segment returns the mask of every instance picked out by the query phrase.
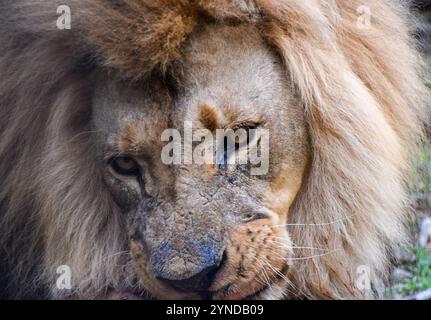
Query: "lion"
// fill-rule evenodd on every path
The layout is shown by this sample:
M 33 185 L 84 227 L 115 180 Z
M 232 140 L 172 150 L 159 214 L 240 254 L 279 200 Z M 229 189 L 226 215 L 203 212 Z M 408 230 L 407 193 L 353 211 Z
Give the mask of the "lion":
M 18 0 L 0 3 L 0 220 L 0 296 L 10 299 L 366 299 L 381 298 L 396 247 L 408 240 L 409 198 L 413 156 L 420 141 L 428 115 L 428 94 L 424 86 L 425 68 L 414 35 L 414 20 L 405 1 L 385 0 L 119 0 L 73 0 L 57 1 Z M 251 175 L 250 164 L 215 163 L 163 163 L 161 155 L 168 142 L 161 138 L 169 128 L 185 133 L 184 123 L 193 124 L 193 130 L 243 130 L 243 144 L 235 143 L 235 152 L 246 152 L 252 143 L 264 144 L 252 134 L 258 129 L 269 133 L 268 170 L 264 175 Z M 61 281 L 63 269 L 69 274 L 69 286 Z M 65 20 L 70 26 L 59 27 Z

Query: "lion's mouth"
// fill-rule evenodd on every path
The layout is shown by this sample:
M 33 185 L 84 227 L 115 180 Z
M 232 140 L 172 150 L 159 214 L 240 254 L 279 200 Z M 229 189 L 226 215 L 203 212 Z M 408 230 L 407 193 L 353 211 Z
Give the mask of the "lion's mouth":
M 247 301 L 252 300 L 259 300 L 262 295 L 271 288 L 271 284 L 268 285 L 250 294 L 248 293 L 242 293 L 236 292 L 231 288 L 235 285 L 229 285 L 217 291 L 192 292 L 184 294 L 186 299 L 195 300 L 199 299 L 202 300 L 231 300 L 238 301 L 243 300 Z M 157 298 L 152 296 L 147 290 L 143 289 L 142 290 L 118 291 L 112 290 L 105 296 L 101 296 L 100 299 L 117 300 L 158 300 Z M 169 301 L 169 296 L 165 298 Z
M 190 295 L 192 299 L 200 298 L 202 300 L 233 300 L 238 301 L 243 300 L 247 301 L 252 300 L 258 300 L 261 295 L 268 290 L 269 290 L 270 286 L 265 287 L 250 295 L 242 296 L 238 294 L 227 294 L 224 290 L 219 292 L 202 292 Z M 133 292 L 129 291 L 119 292 L 111 291 L 105 298 L 109 300 L 157 300 L 150 296 L 152 295 L 145 291 L 139 292 Z
M 247 293 L 230 293 L 230 288 L 226 288 L 222 290 L 215 292 L 212 293 L 210 301 L 211 300 L 233 300 L 237 301 L 244 300 L 257 300 L 265 291 L 269 290 L 270 286 L 271 285 L 268 285 L 256 291 L 251 294 Z

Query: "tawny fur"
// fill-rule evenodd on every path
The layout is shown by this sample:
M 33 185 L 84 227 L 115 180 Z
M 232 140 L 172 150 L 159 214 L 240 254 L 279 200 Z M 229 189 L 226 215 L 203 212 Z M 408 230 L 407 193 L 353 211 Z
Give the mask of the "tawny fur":
M 91 143 L 85 132 L 90 107 L 88 96 L 91 91 L 90 65 L 96 64 L 128 78 L 140 78 L 155 68 L 165 68 L 181 54 L 181 45 L 199 26 L 201 19 L 213 19 L 221 23 L 244 23 L 257 25 L 269 45 L 275 48 L 285 63 L 286 71 L 306 110 L 313 155 L 309 176 L 289 216 L 289 224 L 318 224 L 333 222 L 317 228 L 289 227 L 291 238 L 297 246 L 336 250 L 332 254 L 295 263 L 289 275 L 295 287 L 307 298 L 353 298 L 362 296 L 352 289 L 353 276 L 358 265 L 366 265 L 373 271 L 372 282 L 378 292 L 389 265 L 391 249 L 406 239 L 405 225 L 408 220 L 408 184 L 411 171 L 411 157 L 420 138 L 427 111 L 427 94 L 423 85 L 424 67 L 417 50 L 407 6 L 403 1 L 385 0 L 284 0 L 189 1 L 185 0 L 128 0 L 112 2 L 102 0 L 38 1 L 17 0 L 10 4 L 0 4 L 0 75 L 0 235 L 10 281 L 21 290 L 11 293 L 18 297 L 34 296 L 36 287 L 49 287 L 55 284 L 57 266 L 67 264 L 74 270 L 74 286 L 81 297 L 94 297 L 110 287 L 127 287 L 128 279 L 122 277 L 122 268 L 130 268 L 130 260 L 120 253 L 125 241 L 119 216 L 113 212 L 109 197 L 99 192 L 97 165 L 91 158 Z M 58 4 L 68 4 L 72 10 L 72 30 L 57 31 L 55 9 Z M 372 13 L 371 29 L 359 29 L 357 7 L 369 5 Z

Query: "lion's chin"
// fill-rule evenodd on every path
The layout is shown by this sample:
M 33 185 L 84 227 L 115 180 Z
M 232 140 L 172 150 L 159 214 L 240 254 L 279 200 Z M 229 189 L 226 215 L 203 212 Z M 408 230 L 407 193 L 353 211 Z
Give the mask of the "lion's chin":
M 109 293 L 102 295 L 98 296 L 95 300 L 146 300 L 143 296 L 138 294 L 126 291 L 122 292 L 116 291 L 110 291 Z
M 247 301 L 256 300 L 280 300 L 284 299 L 286 290 L 283 287 L 276 283 L 271 283 L 266 286 L 255 291 L 250 291 L 244 290 L 240 292 L 231 291 L 227 290 L 223 290 L 213 293 L 211 300 L 225 300 L 238 301 L 243 300 Z
M 251 294 L 243 293 L 230 293 L 226 290 L 222 290 L 215 292 L 189 293 L 191 295 L 185 295 L 185 300 L 213 300 L 217 301 L 226 300 L 238 301 L 243 300 L 258 300 L 265 299 L 269 295 L 273 295 L 273 299 L 280 299 L 274 295 L 274 291 L 272 287 L 268 285 L 268 287 L 263 288 L 258 291 Z M 128 291 L 118 292 L 120 291 L 111 291 L 106 295 L 100 296 L 100 300 L 171 300 L 170 296 L 162 297 L 159 299 L 152 297 L 150 293 L 144 292 L 140 293 Z

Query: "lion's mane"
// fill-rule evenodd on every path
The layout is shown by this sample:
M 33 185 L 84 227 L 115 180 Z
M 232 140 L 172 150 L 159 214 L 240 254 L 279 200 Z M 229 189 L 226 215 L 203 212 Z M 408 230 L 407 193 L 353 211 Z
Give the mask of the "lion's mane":
M 103 186 L 97 164 L 92 156 L 91 108 L 92 75 L 95 68 L 103 68 L 130 79 L 140 78 L 155 68 L 168 69 L 169 62 L 180 56 L 182 45 L 203 20 L 230 24 L 243 23 L 257 26 L 268 43 L 282 58 L 289 78 L 303 105 L 312 146 L 312 162 L 304 185 L 289 215 L 289 232 L 296 245 L 309 248 L 324 248 L 330 255 L 321 255 L 317 249 L 313 258 L 301 260 L 292 266 L 289 276 L 297 291 L 307 298 L 348 298 L 361 296 L 353 289 L 357 267 L 369 267 L 374 290 L 378 293 L 391 259 L 391 250 L 406 239 L 406 224 L 408 217 L 411 158 L 420 139 L 426 115 L 427 95 L 423 82 L 424 68 L 413 34 L 414 26 L 405 1 L 385 0 L 208 0 L 128 0 L 118 1 L 96 0 L 15 0 L 0 3 L 0 265 L 5 297 L 62 297 L 62 292 L 55 290 L 57 266 L 68 265 L 73 271 L 74 293 L 91 298 L 110 287 L 120 290 L 130 281 L 123 276 L 130 264 L 126 255 L 121 253 L 126 247 L 121 216 Z M 56 8 L 63 4 L 69 5 L 72 13 L 72 30 L 58 30 Z M 359 25 L 360 8 L 365 5 L 370 9 L 370 25 Z M 311 255 L 308 249 L 302 256 Z

